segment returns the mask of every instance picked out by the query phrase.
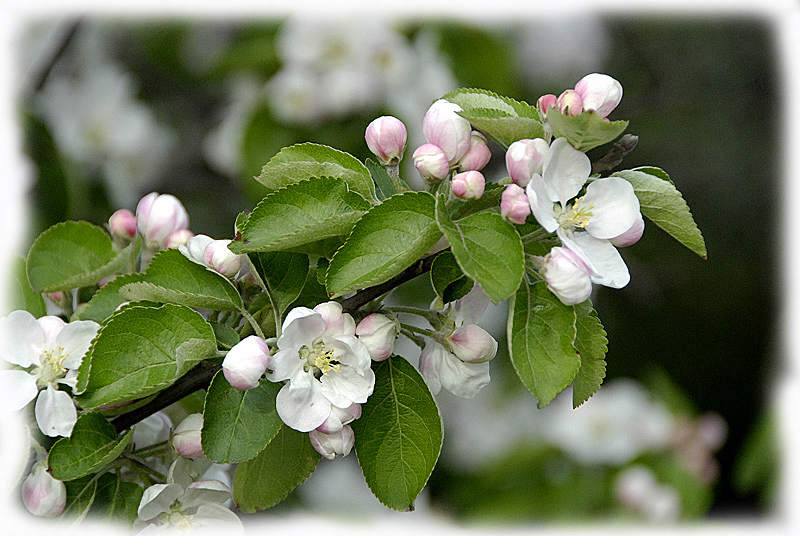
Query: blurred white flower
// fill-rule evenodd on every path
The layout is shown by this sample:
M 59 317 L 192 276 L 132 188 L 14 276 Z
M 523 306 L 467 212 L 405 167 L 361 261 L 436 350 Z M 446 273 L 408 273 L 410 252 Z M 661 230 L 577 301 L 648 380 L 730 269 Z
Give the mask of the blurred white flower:
M 676 489 L 670 486 L 660 484 L 651 470 L 641 465 L 633 465 L 620 473 L 614 484 L 614 490 L 617 500 L 626 508 L 654 523 L 667 523 L 674 522 L 680 517 L 680 497 Z

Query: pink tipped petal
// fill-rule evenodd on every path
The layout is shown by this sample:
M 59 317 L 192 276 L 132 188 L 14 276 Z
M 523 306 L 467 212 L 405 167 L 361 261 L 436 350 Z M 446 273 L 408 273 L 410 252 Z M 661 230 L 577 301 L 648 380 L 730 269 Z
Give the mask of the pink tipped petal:
M 420 356 L 418 369 L 421 375 L 426 382 L 431 393 L 435 395 L 439 393 L 442 386 L 437 372 L 436 363 L 439 358 L 439 354 L 446 351 L 442 346 L 437 343 L 429 342 L 425 346 Z
M 610 239 L 613 245 L 617 247 L 627 247 L 637 242 L 643 234 L 645 225 L 643 219 L 640 214 L 638 218 L 634 223 L 627 231 L 615 237 Z
M 621 100 L 623 92 L 621 84 L 616 80 L 610 76 L 598 73 L 588 74 L 578 82 L 575 87 L 575 91 L 581 95 L 584 110 L 594 111 L 602 117 L 607 117 L 609 113 L 614 110 Z
M 585 203 L 593 205 L 591 210 L 593 215 L 585 229 L 594 237 L 602 239 L 608 239 L 616 237 L 625 232 L 641 217 L 639 201 L 634 192 L 633 186 L 627 181 L 618 177 L 610 177 L 597 180 L 588 185 L 586 190 Z
M 53 386 L 49 386 L 40 393 L 37 399 L 35 407 L 35 414 L 36 420 L 42 433 L 51 437 L 63 436 L 66 437 L 70 435 L 73 427 L 77 419 L 77 411 L 72 399 L 66 392 L 57 390 Z
M 587 155 L 571 146 L 565 137 L 554 139 L 550 146 L 550 150 L 544 165 L 544 171 L 542 175 L 549 200 L 563 204 L 575 197 L 586 182 L 591 172 L 591 163 Z

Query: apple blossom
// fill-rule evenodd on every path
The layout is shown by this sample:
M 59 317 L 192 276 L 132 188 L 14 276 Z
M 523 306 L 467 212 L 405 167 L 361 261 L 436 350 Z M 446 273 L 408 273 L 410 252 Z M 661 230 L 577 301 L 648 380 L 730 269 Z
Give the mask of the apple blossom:
M 332 407 L 347 408 L 354 403 L 364 403 L 372 393 L 375 377 L 370 367 L 371 359 L 368 349 L 355 335 L 355 324 L 349 314 L 342 312 L 341 307 L 336 301 L 318 305 L 315 311 L 302 306 L 292 309 L 285 318 L 280 336 L 277 341 L 278 352 L 273 356 L 272 370 L 267 372 L 267 378 L 274 382 L 288 380 L 276 397 L 276 410 L 285 424 L 301 432 L 308 432 L 320 426 L 331 415 Z
M 397 336 L 399 332 L 399 323 L 394 319 L 379 313 L 372 313 L 363 319 L 356 328 L 355 333 L 359 339 L 367 348 L 373 360 L 378 361 L 384 360 L 391 356 Z
M 176 452 L 181 456 L 189 458 L 196 458 L 204 456 L 201 443 L 201 432 L 203 425 L 203 413 L 194 413 L 184 418 L 176 428 L 172 437 L 172 445 Z
M 554 294 L 566 305 L 572 305 L 581 303 L 590 297 L 592 288 L 591 270 L 578 254 L 565 247 L 553 247 L 544 259 L 544 265 L 541 272 L 547 284 L 547 288 Z
M 61 481 L 54 478 L 47 470 L 47 460 L 34 463 L 31 471 L 22 484 L 21 488 L 23 504 L 34 516 L 53 517 L 61 514 L 66 504 L 67 496 L 65 484 Z
M 153 192 L 140 199 L 136 210 L 137 228 L 142 235 L 148 248 L 155 250 L 164 249 L 167 237 L 173 232 L 188 227 L 189 219 L 187 212 L 179 200 L 170 194 L 160 194 Z
M 266 342 L 258 336 L 252 335 L 242 340 L 232 347 L 224 359 L 222 365 L 223 374 L 232 387 L 240 391 L 252 389 L 258 386 L 260 378 L 264 375 L 270 362 L 269 348 Z
M 188 238 L 185 244 L 178 246 L 179 251 L 182 253 L 188 258 L 199 264 L 205 265 L 205 248 L 215 239 L 203 234 L 198 234 Z
M 454 175 L 452 179 L 452 191 L 455 196 L 464 199 L 478 199 L 483 195 L 485 187 L 485 177 L 478 171 L 467 171 Z
M 132 240 L 136 237 L 137 229 L 137 224 L 136 217 L 129 209 L 120 209 L 115 211 L 109 219 L 108 225 L 110 233 L 113 236 L 127 241 Z
M 349 425 L 344 425 L 341 430 L 331 433 L 323 433 L 317 429 L 313 430 L 309 433 L 310 442 L 317 452 L 329 460 L 333 460 L 337 455 L 342 456 L 347 456 L 350 452 L 354 444 L 354 433 L 352 429 Z
M 180 229 L 170 233 L 170 234 L 165 241 L 165 249 L 177 249 L 181 247 L 186 245 L 189 239 L 195 236 L 193 232 L 188 229 Z
M 489 161 L 491 157 L 491 152 L 488 146 L 486 138 L 483 134 L 477 131 L 473 130 L 471 134 L 470 143 L 468 149 L 456 164 L 456 168 L 461 171 L 481 170 Z
M 583 109 L 581 94 L 574 90 L 566 90 L 557 98 L 556 106 L 561 114 L 573 116 L 582 113 Z
M 463 398 L 470 398 L 476 395 L 490 380 L 488 362 L 478 363 L 465 363 L 436 341 L 427 341 L 420 356 L 419 365 L 419 370 L 433 394 L 437 394 L 442 387 L 453 394 Z
M 0 357 L 6 361 L 27 370 L 0 370 L 0 380 L 4 391 L 9 394 L 9 401 L 13 410 L 24 408 L 31 400 L 36 399 L 35 416 L 41 431 L 51 437 L 69 435 L 77 419 L 77 412 L 72 399 L 68 393 L 57 388 L 60 383 L 75 389 L 77 379 L 77 370 L 99 328 L 98 324 L 92 321 L 76 321 L 68 324 L 56 316 L 47 316 L 37 319 L 25 310 L 16 310 L 0 320 Z
M 598 73 L 592 73 L 582 78 L 575 86 L 575 91 L 580 96 L 583 110 L 595 112 L 605 118 L 613 111 L 620 102 L 622 98 L 623 90 L 621 84 L 616 80 L 610 76 Z
M 227 278 L 232 279 L 240 270 L 242 263 L 242 256 L 234 253 L 228 248 L 228 244 L 232 241 L 224 238 L 224 240 L 214 240 L 208 243 L 204 251 L 204 259 L 205 265 Z
M 513 142 L 509 147 L 505 155 L 507 169 L 510 177 L 514 183 L 522 187 L 526 187 L 533 175 L 537 173 L 541 174 L 545 158 L 550 153 L 550 147 L 544 139 L 537 138 L 535 139 L 524 139 Z
M 430 143 L 426 143 L 417 148 L 412 155 L 413 161 L 421 176 L 427 179 L 440 180 L 447 176 L 450 169 L 450 165 L 446 155 L 438 146 Z
M 390 116 L 382 116 L 372 121 L 368 126 L 365 133 L 365 140 L 370 150 L 378 159 L 382 165 L 394 164 L 401 160 L 406 147 L 407 139 L 407 131 L 405 125 L 397 118 Z
M 447 349 L 462 361 L 466 363 L 480 363 L 489 361 L 495 357 L 498 347 L 497 341 L 482 328 L 475 324 L 465 324 L 454 331 L 447 339 Z
M 525 223 L 527 216 L 531 214 L 531 208 L 530 203 L 524 189 L 515 184 L 511 184 L 506 187 L 502 194 L 500 207 L 502 217 L 507 220 L 520 225 Z
M 463 109 L 456 104 L 440 99 L 433 103 L 424 117 L 422 129 L 426 140 L 430 143 L 439 147 L 446 157 L 450 165 L 456 164 L 470 147 L 472 127 L 468 120 L 457 114 Z
M 347 408 L 339 408 L 335 406 L 331 406 L 331 412 L 328 418 L 319 426 L 314 430 L 327 434 L 338 432 L 343 426 L 361 417 L 362 411 L 361 404 L 355 403 Z
M 552 94 L 545 94 L 540 97 L 537 101 L 536 106 L 541 116 L 542 115 L 546 114 L 549 108 L 557 106 L 557 99 L 556 95 Z

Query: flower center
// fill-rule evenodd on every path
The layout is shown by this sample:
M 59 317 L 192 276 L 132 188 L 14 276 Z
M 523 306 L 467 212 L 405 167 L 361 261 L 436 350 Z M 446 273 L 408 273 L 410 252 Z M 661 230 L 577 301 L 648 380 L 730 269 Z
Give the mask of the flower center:
M 327 349 L 323 342 L 316 342 L 311 349 L 306 346 L 301 347 L 299 351 L 300 357 L 306 360 L 305 370 L 311 372 L 318 379 L 332 370 L 338 373 L 341 365 L 335 355 L 335 349 Z
M 584 196 L 575 200 L 572 204 L 565 207 L 555 206 L 556 218 L 559 224 L 562 228 L 569 229 L 575 228 L 582 229 L 586 227 L 593 216 L 593 212 L 594 207 L 593 203 L 587 203 Z
M 39 381 L 45 385 L 49 384 L 62 377 L 66 374 L 67 370 L 64 364 L 65 359 L 70 355 L 65 352 L 63 346 L 56 349 L 50 350 L 45 350 L 43 353 L 40 367 L 34 373 L 39 379 Z

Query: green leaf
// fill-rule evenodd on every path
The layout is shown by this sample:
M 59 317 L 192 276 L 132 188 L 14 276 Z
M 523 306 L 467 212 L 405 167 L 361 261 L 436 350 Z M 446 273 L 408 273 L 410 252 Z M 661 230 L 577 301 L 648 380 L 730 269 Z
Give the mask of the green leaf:
M 359 194 L 348 190 L 348 185 L 340 178 L 322 177 L 302 181 L 285 187 L 264 197 L 251 214 L 242 230 L 243 242 L 236 241 L 231 244 L 230 249 L 237 253 L 284 250 L 319 241 L 326 238 L 348 234 L 357 220 L 370 208 L 370 204 Z
M 27 311 L 37 318 L 47 315 L 45 302 L 43 296 L 33 290 L 27 276 L 26 267 L 26 260 L 17 254 L 12 260 L 11 267 L 11 279 L 9 287 L 9 291 L 6 295 L 7 301 L 7 312 L 18 310 L 23 310 Z
M 355 434 L 355 450 L 366 482 L 380 502 L 393 509 L 401 511 L 413 511 L 413 503 L 429 479 L 441 451 L 443 432 L 441 420 L 437 406 L 423 379 L 414 367 L 401 357 L 394 356 L 384 361 L 373 363 L 376 379 L 373 393 L 362 407 L 362 417 L 350 424 Z
M 457 202 L 452 211 L 451 218 L 454 220 L 458 220 L 475 213 L 487 211 L 491 211 L 499 213 L 502 194 L 505 190 L 507 186 L 494 183 L 486 183 L 484 193 L 481 198 Z
M 576 337 L 574 345 L 579 354 L 580 362 L 580 367 L 573 381 L 573 407 L 578 407 L 591 397 L 600 387 L 606 374 L 605 355 L 607 351 L 607 340 L 605 331 L 596 312 L 592 307 L 591 301 L 587 301 L 573 306 L 576 313 Z
M 262 252 L 260 253 L 250 253 L 249 257 L 258 275 L 266 287 L 272 304 L 277 310 L 278 317 L 282 318 L 289 305 L 293 303 L 301 294 L 309 271 L 309 260 L 307 256 L 299 253 L 281 252 Z
M 368 169 L 357 159 L 349 154 L 324 145 L 309 143 L 301 143 L 283 149 L 271 159 L 262 169 L 260 175 L 256 177 L 257 181 L 272 189 L 276 189 L 311 178 L 324 177 L 332 177 L 341 179 L 348 185 L 350 190 L 358 193 L 366 199 L 371 200 L 375 199 L 375 186 Z
M 496 141 L 506 150 L 512 143 L 521 139 L 527 139 L 542 138 L 545 134 L 541 123 L 536 119 L 525 117 L 494 117 L 467 112 L 460 112 L 460 115 L 467 119 L 476 129 L 482 132 Z
M 138 280 L 124 285 L 118 291 L 120 296 L 129 300 L 146 300 L 183 305 L 190 307 L 220 310 L 238 310 L 244 306 L 241 297 L 231 282 L 223 276 L 191 260 L 176 249 L 166 249 L 155 255 L 147 269 Z
M 378 199 L 383 200 L 396 194 L 399 193 L 391 179 L 385 167 L 376 162 L 371 159 L 366 159 L 365 164 L 377 186 Z
M 55 442 L 48 455 L 48 465 L 54 478 L 64 481 L 73 480 L 84 476 L 109 463 L 118 457 L 131 441 L 132 437 L 132 431 L 127 432 L 118 439 L 114 426 L 107 421 L 105 417 L 98 413 L 91 412 L 82 415 L 77 421 L 69 438 L 62 438 Z
M 241 340 L 236 330 L 222 323 L 213 320 L 209 322 L 214 332 L 218 347 L 224 350 L 229 350 Z
M 69 290 L 96 283 L 101 279 L 121 269 L 128 260 L 128 248 L 118 254 L 114 251 L 110 236 L 101 228 L 84 221 L 69 221 L 57 224 L 44 231 L 33 243 L 28 254 L 27 268 L 28 278 L 33 289 L 40 292 L 53 292 L 61 290 Z
M 275 398 L 282 385 L 263 379 L 257 388 L 241 391 L 237 390 L 230 385 L 220 370 L 214 377 L 207 391 L 203 413 L 203 424 L 201 436 L 203 451 L 206 457 L 217 463 L 237 463 L 253 459 L 262 451 L 278 432 L 282 424 L 275 405 Z
M 565 305 L 548 290 L 544 282 L 538 282 L 532 285 L 524 282 L 510 302 L 507 329 L 507 335 L 512 363 L 521 381 L 537 399 L 540 409 L 548 404 L 574 380 L 582 361 L 573 345 L 576 334 L 576 312 L 573 307 Z
M 125 274 L 116 277 L 98 290 L 87 303 L 81 305 L 74 313 L 71 320 L 91 320 L 101 324 L 116 311 L 118 307 L 129 300 L 121 296 L 119 292 L 120 288 L 130 283 L 142 280 L 142 274 Z
M 486 294 L 493 302 L 498 303 L 512 295 L 519 286 L 524 273 L 524 256 L 522 243 L 520 237 L 511 224 L 502 219 L 500 215 L 492 213 L 476 213 L 456 222 L 452 221 L 446 210 L 444 199 L 441 195 L 436 202 L 436 215 L 438 226 L 448 239 L 453 253 L 462 271 L 481 285 Z
M 597 113 L 587 111 L 574 116 L 562 114 L 552 107 L 547 113 L 547 120 L 552 129 L 554 138 L 565 137 L 577 149 L 584 152 L 614 140 L 628 127 L 628 121 L 616 121 L 608 122 Z
M 104 518 L 109 520 L 121 522 L 131 525 L 138 517 L 138 508 L 144 491 L 142 487 L 132 482 L 123 481 L 119 474 L 105 473 L 98 481 L 96 498 L 94 502 L 94 510 Z
M 466 295 L 473 288 L 473 281 L 464 275 L 452 253 L 448 251 L 444 251 L 435 258 L 432 264 L 430 274 L 431 282 L 434 290 L 444 304 L 454 301 Z
M 687 204 L 666 173 L 657 168 L 648 167 L 616 172 L 610 176 L 621 177 L 631 183 L 640 202 L 641 213 L 681 243 L 702 257 L 707 258 L 707 252 L 703 237 L 692 216 Z
M 338 296 L 387 281 L 412 264 L 439 240 L 441 233 L 436 225 L 434 213 L 435 202 L 433 197 L 425 192 L 409 192 L 395 195 L 372 208 L 356 224 L 346 242 L 334 255 L 327 271 L 326 284 L 329 293 Z
M 306 433 L 298 432 L 284 425 L 266 447 L 253 459 L 239 464 L 236 469 L 233 481 L 233 499 L 239 509 L 246 513 L 252 513 L 259 509 L 266 509 L 279 503 L 293 490 L 307 479 L 313 472 L 321 457 L 311 444 Z
M 86 391 L 77 399 L 81 407 L 88 408 L 141 398 L 159 391 L 172 383 L 199 362 L 216 354 L 216 340 L 212 328 L 199 313 L 184 306 L 165 304 L 158 307 L 129 306 L 114 314 L 100 330 L 79 370 L 77 392 Z
M 77 523 L 85 517 L 94 503 L 96 496 L 98 481 L 97 475 L 90 474 L 78 479 L 65 482 L 67 494 L 67 500 L 66 505 L 62 513 L 62 518 Z

